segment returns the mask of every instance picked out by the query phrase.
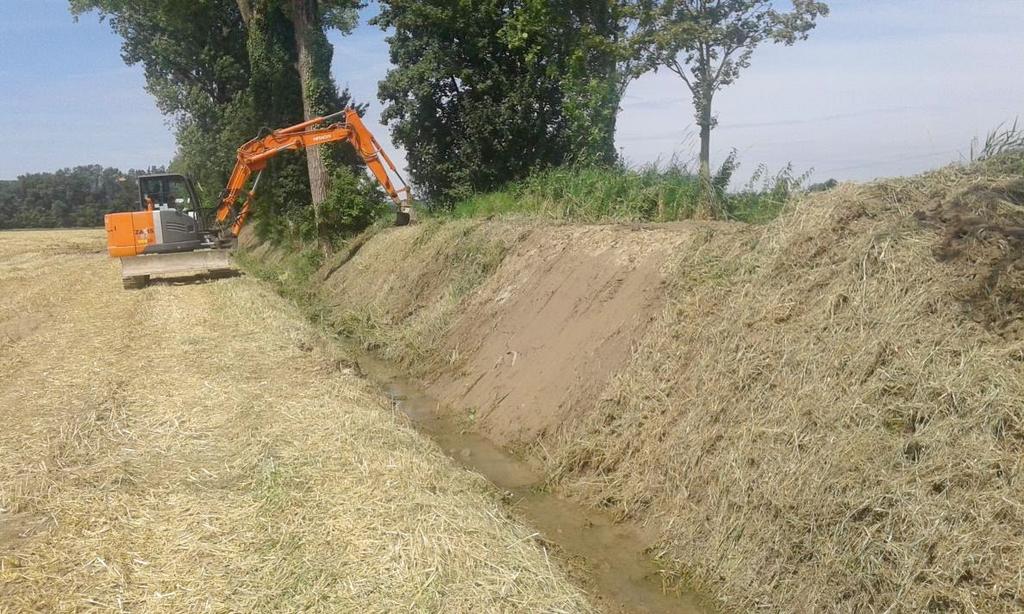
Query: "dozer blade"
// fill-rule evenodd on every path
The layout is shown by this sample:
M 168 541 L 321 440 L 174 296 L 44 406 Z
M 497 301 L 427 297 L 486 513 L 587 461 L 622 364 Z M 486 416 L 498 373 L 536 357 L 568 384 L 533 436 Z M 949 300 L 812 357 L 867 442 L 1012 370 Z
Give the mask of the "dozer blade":
M 152 275 L 211 274 L 219 274 L 236 271 L 231 259 L 231 251 L 222 249 L 213 250 L 200 250 L 188 252 L 145 255 L 121 258 L 123 284 L 126 289 L 132 289 L 144 287 Z

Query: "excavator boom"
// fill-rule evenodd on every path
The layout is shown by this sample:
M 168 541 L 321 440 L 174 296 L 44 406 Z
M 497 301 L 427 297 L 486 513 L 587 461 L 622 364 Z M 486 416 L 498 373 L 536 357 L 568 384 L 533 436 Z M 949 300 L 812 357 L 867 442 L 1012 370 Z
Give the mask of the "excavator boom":
M 217 204 L 212 226 L 202 213 L 191 180 L 182 175 L 166 174 L 139 177 L 140 211 L 108 214 L 105 218 L 109 255 L 121 258 L 123 282 L 126 288 L 144 287 L 151 274 L 178 274 L 186 272 L 218 273 L 232 268 L 230 251 L 222 248 L 233 245 L 252 209 L 261 173 L 270 159 L 285 151 L 295 151 L 339 141 L 349 142 L 397 207 L 397 225 L 405 225 L 411 221 L 411 192 L 394 165 L 352 107 L 327 116 L 314 118 L 252 139 L 238 149 L 234 168 Z M 256 177 L 248 191 L 247 186 L 254 172 Z
M 236 163 L 215 213 L 215 221 L 232 237 L 237 237 L 251 210 L 259 174 L 270 159 L 285 151 L 299 150 L 333 142 L 346 141 L 350 143 L 398 209 L 399 224 L 408 223 L 411 209 L 410 191 L 393 163 L 353 108 L 348 109 L 327 116 L 314 118 L 249 141 L 238 149 Z M 252 173 L 257 173 L 257 179 L 239 208 L 238 202 Z M 401 187 L 396 187 L 387 169 L 400 181 Z M 327 123 L 340 117 L 340 122 Z

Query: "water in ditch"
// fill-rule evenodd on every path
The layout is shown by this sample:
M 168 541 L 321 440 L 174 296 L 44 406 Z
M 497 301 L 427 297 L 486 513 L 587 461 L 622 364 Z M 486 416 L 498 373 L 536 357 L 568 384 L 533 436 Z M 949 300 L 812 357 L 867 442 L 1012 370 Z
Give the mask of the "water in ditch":
M 707 614 L 716 611 L 710 601 L 694 593 L 681 591 L 676 587 L 666 591 L 659 568 L 646 551 L 653 541 L 637 526 L 626 523 L 616 523 L 609 514 L 574 503 L 542 488 L 544 478 L 523 461 L 509 454 L 482 436 L 466 430 L 446 416 L 439 402 L 389 364 L 363 352 L 350 348 L 364 374 L 384 390 L 393 400 L 397 408 L 409 417 L 418 430 L 431 437 L 458 463 L 481 474 L 507 493 L 510 507 L 517 516 L 536 531 L 574 569 L 581 569 L 586 579 L 587 589 L 603 609 L 609 612 Z

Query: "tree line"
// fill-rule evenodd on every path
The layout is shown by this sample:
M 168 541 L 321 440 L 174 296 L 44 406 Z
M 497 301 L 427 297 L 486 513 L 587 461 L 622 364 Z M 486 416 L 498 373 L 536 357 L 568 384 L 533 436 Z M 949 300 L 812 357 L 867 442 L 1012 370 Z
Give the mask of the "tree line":
M 789 45 L 806 37 L 829 8 L 816 0 L 791 0 L 785 11 L 773 0 L 380 0 L 372 24 L 386 30 L 392 68 L 380 83 L 378 94 L 393 141 L 407 149 L 409 170 L 418 196 L 433 207 L 448 207 L 472 194 L 492 190 L 542 170 L 565 165 L 610 166 L 619 163 L 614 145 L 616 118 L 628 83 L 647 72 L 668 69 L 677 75 L 692 99 L 700 137 L 701 217 L 720 217 L 710 161 L 710 138 L 717 121 L 713 109 L 714 94 L 737 79 L 758 45 L 767 42 Z M 362 0 L 68 0 L 75 16 L 96 11 L 121 38 L 124 62 L 143 66 L 147 89 L 175 126 L 178 148 L 170 169 L 195 176 L 202 186 L 223 186 L 234 162 L 235 148 L 267 127 L 281 127 L 352 105 L 364 110 L 369 101 L 353 101 L 349 92 L 337 86 L 330 71 L 334 51 L 325 34 L 332 29 L 347 35 L 359 24 Z M 371 221 L 384 204 L 347 146 L 333 145 L 271 161 L 257 203 L 259 229 L 267 236 L 291 236 L 328 243 L 332 236 L 357 230 Z M 348 66 L 340 61 L 341 78 Z
M 700 135 L 699 173 L 703 194 L 699 216 L 722 217 L 710 162 L 710 137 L 717 122 L 713 109 L 713 97 L 749 66 L 755 48 L 765 42 L 789 45 L 806 38 L 820 17 L 828 15 L 827 4 L 813 0 L 792 0 L 789 11 L 780 11 L 773 0 L 499 0 L 451 3 L 445 0 L 381 0 L 382 12 L 373 22 L 394 32 L 388 39 L 393 68 L 381 84 L 379 96 L 386 104 L 384 118 L 392 127 L 394 139 L 408 150 L 411 175 L 430 198 L 445 204 L 517 179 L 544 168 L 568 163 L 606 165 L 615 163 L 614 136 L 619 104 L 629 82 L 651 71 L 667 69 L 679 76 L 692 99 Z
M 14 180 L 0 182 L 0 229 L 23 228 L 90 227 L 102 226 L 104 214 L 118 211 L 133 210 L 138 200 L 137 175 L 162 172 L 162 168 L 123 171 L 96 165 L 90 165 L 59 170 L 55 172 L 25 174 Z

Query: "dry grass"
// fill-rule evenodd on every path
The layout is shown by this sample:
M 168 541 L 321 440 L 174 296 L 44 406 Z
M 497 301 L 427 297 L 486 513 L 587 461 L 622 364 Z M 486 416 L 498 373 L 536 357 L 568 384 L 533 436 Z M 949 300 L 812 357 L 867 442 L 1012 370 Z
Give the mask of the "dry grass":
M 529 233 L 530 223 L 512 224 L 460 221 L 446 222 L 430 221 L 416 226 L 380 233 L 360 249 L 360 258 L 352 264 L 373 263 L 373 271 L 365 275 L 346 267 L 346 276 L 326 276 L 317 286 L 320 296 L 335 297 L 344 304 L 329 304 L 335 329 L 388 359 L 404 365 L 418 376 L 438 366 L 438 352 L 445 347 L 445 336 L 449 331 L 465 298 L 497 269 L 509 249 Z M 321 269 L 324 273 L 335 270 L 335 265 L 328 263 Z
M 102 233 L 0 233 L 0 322 L 9 333 L 0 337 L 0 406 L 5 424 L 0 437 L 0 610 L 68 611 L 86 609 L 146 611 L 588 611 L 587 603 L 551 562 L 529 531 L 508 518 L 484 479 L 457 468 L 431 443 L 414 433 L 379 394 L 351 372 L 347 362 L 292 307 L 249 278 L 122 292 L 114 265 L 101 254 Z
M 630 363 L 614 377 L 593 410 L 577 412 L 538 445 L 553 483 L 583 500 L 661 529 L 665 563 L 739 611 L 934 612 L 1017 612 L 1024 608 L 1024 159 L 999 157 L 974 166 L 867 185 L 848 185 L 809 197 L 766 228 L 689 223 L 665 228 L 686 235 L 666 269 L 665 307 L 636 345 Z M 364 342 L 432 374 L 459 351 L 443 340 L 453 321 L 488 321 L 477 300 L 493 280 L 511 275 L 536 255 L 518 246 L 488 281 L 461 295 L 450 291 L 461 274 L 463 246 L 452 240 L 467 232 L 508 241 L 519 231 L 505 223 L 482 226 L 464 223 L 383 233 L 363 246 L 363 255 L 326 282 L 326 296 L 368 298 L 370 326 L 354 327 Z M 553 366 L 571 384 L 586 353 L 564 347 L 565 363 Z M 596 252 L 632 240 L 622 232 L 608 245 L 594 245 Z M 543 270 L 520 284 L 550 283 Z M 574 317 L 587 318 L 589 305 L 582 301 Z M 341 304 L 335 312 L 353 314 L 351 304 Z M 414 331 L 407 340 L 395 336 L 394 330 Z M 504 294 L 488 302 L 499 311 Z
M 738 610 L 916 612 L 920 611 L 1007 612 L 1024 610 L 1024 179 L 991 165 L 860 186 L 851 184 L 807 200 L 767 229 L 740 242 L 709 234 L 706 244 L 679 255 L 668 305 L 593 414 L 564 428 L 548 464 L 557 481 L 586 500 L 661 525 L 668 555 L 682 573 L 702 580 Z

